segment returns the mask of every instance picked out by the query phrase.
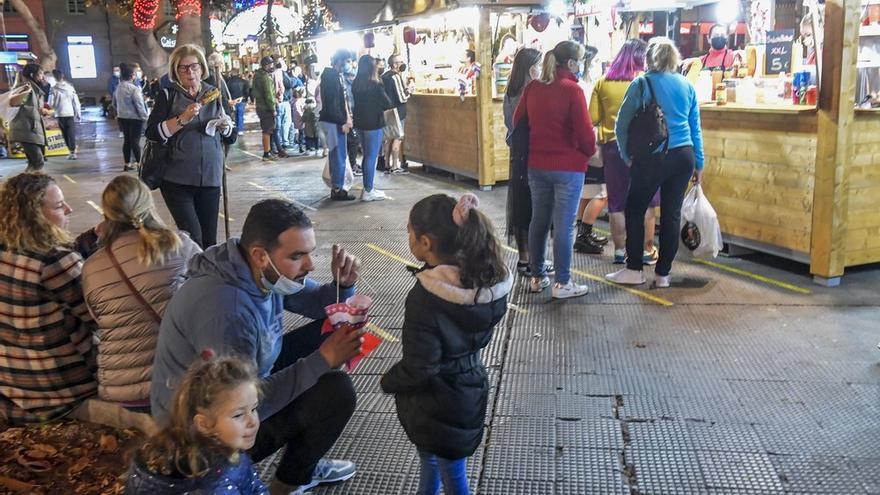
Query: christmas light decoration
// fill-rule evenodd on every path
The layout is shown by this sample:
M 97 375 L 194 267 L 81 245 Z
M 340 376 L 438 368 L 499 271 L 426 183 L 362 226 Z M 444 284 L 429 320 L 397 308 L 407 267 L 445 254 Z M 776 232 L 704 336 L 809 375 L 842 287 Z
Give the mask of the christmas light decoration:
M 136 29 L 143 30 L 151 30 L 155 28 L 157 15 L 159 4 L 159 0 L 135 0 L 133 7 L 132 17 L 134 26 Z
M 303 17 L 303 26 L 299 34 L 301 39 L 311 37 L 324 31 L 329 31 L 338 29 L 339 25 L 334 15 L 326 5 L 323 0 L 308 0 Z
M 185 16 L 193 16 L 197 17 L 201 16 L 201 0 L 177 0 L 176 5 L 176 19 L 178 20 Z

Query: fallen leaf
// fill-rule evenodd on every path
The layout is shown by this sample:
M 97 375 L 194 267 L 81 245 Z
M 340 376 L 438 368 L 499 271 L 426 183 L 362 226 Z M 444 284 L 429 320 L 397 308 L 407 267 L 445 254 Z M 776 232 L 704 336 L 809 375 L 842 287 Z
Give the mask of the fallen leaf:
M 68 472 L 69 476 L 74 476 L 84 470 L 88 466 L 90 461 L 88 457 L 80 457 L 76 462 L 69 467 Z
M 103 453 L 115 453 L 118 449 L 118 442 L 116 436 L 110 435 L 102 434 L 99 441 L 100 447 L 100 451 Z
M 3 476 L 0 476 L 0 486 L 4 487 L 17 492 L 26 491 L 32 492 L 36 487 L 36 486 L 30 483 L 27 483 L 17 479 Z

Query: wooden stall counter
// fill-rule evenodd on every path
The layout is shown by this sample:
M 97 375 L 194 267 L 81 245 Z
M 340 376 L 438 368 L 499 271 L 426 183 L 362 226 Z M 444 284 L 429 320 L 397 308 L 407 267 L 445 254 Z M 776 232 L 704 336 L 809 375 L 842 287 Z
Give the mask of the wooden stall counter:
M 479 102 L 477 97 L 467 96 L 463 99 L 457 95 L 429 94 L 413 94 L 407 104 L 407 114 L 404 145 L 407 158 L 421 163 L 427 167 L 447 171 L 458 177 L 474 178 L 482 189 L 489 189 L 497 182 L 509 179 L 509 153 L 505 142 L 506 130 L 504 125 L 501 100 L 490 102 L 491 111 L 482 116 L 478 108 Z M 489 139 L 480 140 L 481 119 L 486 119 L 491 135 Z

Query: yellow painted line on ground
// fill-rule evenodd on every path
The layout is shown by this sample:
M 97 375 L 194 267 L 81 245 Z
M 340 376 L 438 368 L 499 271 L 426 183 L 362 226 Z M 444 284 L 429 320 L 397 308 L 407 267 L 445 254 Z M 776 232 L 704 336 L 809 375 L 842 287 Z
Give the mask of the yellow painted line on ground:
M 408 266 L 415 267 L 419 267 L 416 264 L 392 253 L 372 243 L 367 243 L 366 246 L 371 249 L 383 255 L 401 263 Z
M 255 154 L 245 150 L 239 148 L 238 151 L 239 151 L 254 158 L 262 160 L 262 156 Z
M 758 274 L 742 269 L 729 266 L 719 263 L 702 259 L 694 258 L 693 262 L 722 270 L 727 272 L 745 277 L 764 283 L 797 293 L 805 295 L 812 295 L 812 290 Z
M 226 218 L 223 213 L 219 213 L 218 212 L 219 218 L 224 219 Z M 235 220 L 234 218 L 230 217 L 229 216 L 229 221 L 232 222 L 236 221 Z
M 584 272 L 576 269 L 571 269 L 571 272 L 593 281 L 614 287 L 625 291 L 642 298 L 666 307 L 670 307 L 674 305 L 674 303 L 668 300 L 651 294 L 645 291 L 640 290 L 627 286 L 611 282 L 602 277 Z M 502 248 L 508 251 L 516 253 L 516 250 L 506 245 L 502 245 Z
M 101 207 L 99 206 L 91 200 L 87 200 L 86 202 L 100 214 L 103 215 L 104 213 Z
M 266 191 L 268 191 L 268 189 L 261 185 L 253 182 L 248 182 L 248 184 L 256 188 Z
M 366 328 L 381 338 L 386 341 L 395 342 L 399 342 L 399 339 L 385 330 L 379 327 L 372 323 L 367 323 Z
M 71 183 L 76 184 L 76 181 L 69 176 L 70 175 L 64 174 L 63 177 L 68 181 Z
M 512 303 L 508 303 L 507 307 L 513 310 L 522 314 L 528 314 L 528 310 L 521 307 Z

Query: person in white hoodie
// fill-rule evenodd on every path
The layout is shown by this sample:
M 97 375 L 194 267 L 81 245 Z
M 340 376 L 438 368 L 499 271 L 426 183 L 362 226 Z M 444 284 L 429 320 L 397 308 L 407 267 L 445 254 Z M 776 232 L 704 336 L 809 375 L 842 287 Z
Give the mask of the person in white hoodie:
M 76 91 L 73 85 L 69 83 L 62 71 L 56 69 L 51 72 L 57 82 L 52 87 L 50 99 L 50 105 L 53 109 L 66 145 L 70 152 L 68 156 L 68 160 L 76 160 L 76 123 L 81 120 L 81 105 Z

